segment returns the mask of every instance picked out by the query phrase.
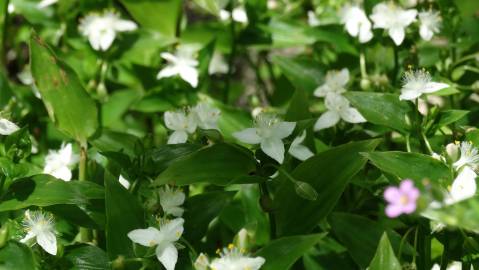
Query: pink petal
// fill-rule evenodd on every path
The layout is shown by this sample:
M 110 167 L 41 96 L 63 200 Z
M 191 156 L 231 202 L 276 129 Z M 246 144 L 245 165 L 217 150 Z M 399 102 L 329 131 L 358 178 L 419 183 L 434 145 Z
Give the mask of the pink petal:
M 384 192 L 384 199 L 390 203 L 394 203 L 399 201 L 401 197 L 401 193 L 398 188 L 394 187 L 390 186 L 392 187 L 388 187 Z
M 407 204 L 402 206 L 402 212 L 408 214 L 413 213 L 416 209 L 416 202 L 414 202 L 412 201 Z
M 414 202 L 419 198 L 420 194 L 419 190 L 415 188 L 411 190 L 405 195 L 407 195 L 410 201 L 414 201 Z
M 391 204 L 386 207 L 385 212 L 388 217 L 393 218 L 397 217 L 402 214 L 402 207 L 401 205 L 397 205 Z
M 415 189 L 413 181 L 410 179 L 405 179 L 400 183 L 400 187 L 399 188 L 402 192 L 406 193 L 413 189 Z

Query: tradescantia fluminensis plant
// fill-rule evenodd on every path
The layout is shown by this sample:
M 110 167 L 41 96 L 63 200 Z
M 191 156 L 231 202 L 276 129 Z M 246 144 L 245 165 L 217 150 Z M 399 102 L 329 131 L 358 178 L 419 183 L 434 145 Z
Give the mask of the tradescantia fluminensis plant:
M 478 90 L 479 2 L 466 0 L 330 1 L 270 0 L 97 0 L 3 0 L 0 9 L 0 269 L 52 269 L 283 270 L 362 269 L 479 269 L 479 209 L 476 180 L 479 171 Z

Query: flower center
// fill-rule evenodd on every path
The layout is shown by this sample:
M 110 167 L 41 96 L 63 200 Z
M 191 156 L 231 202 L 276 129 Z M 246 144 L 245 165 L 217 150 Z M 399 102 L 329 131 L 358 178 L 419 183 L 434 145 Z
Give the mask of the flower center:
M 400 204 L 403 205 L 407 205 L 409 201 L 409 199 L 406 195 L 402 195 L 399 200 Z

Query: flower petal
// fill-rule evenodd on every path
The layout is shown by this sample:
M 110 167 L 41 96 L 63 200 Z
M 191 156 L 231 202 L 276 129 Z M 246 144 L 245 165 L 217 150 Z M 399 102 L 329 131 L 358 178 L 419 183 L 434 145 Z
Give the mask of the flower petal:
M 387 202 L 392 203 L 399 201 L 402 195 L 398 188 L 394 187 L 388 187 L 384 192 L 384 198 Z
M 476 180 L 477 175 L 470 167 L 466 166 L 461 171 L 452 184 L 450 194 L 452 198 L 452 203 L 467 199 L 474 196 L 477 188 L 476 184 Z
M 314 156 L 314 154 L 310 149 L 303 145 L 294 145 L 292 144 L 288 152 L 294 157 L 302 161 L 303 161 L 313 156 Z
M 413 100 L 421 96 L 422 92 L 411 90 L 402 90 L 399 99 L 402 100 Z
M 335 125 L 339 122 L 340 118 L 340 115 L 337 113 L 332 111 L 328 111 L 324 113 L 323 113 L 316 122 L 314 126 L 314 130 L 317 131 L 334 126 Z
M 48 253 L 52 255 L 56 255 L 57 251 L 57 244 L 56 237 L 54 233 L 50 231 L 45 231 L 43 232 L 38 234 L 36 238 L 38 244 Z
M 179 74 L 181 78 L 187 82 L 194 88 L 196 88 L 198 84 L 198 78 L 199 76 L 198 71 L 196 68 L 189 66 L 181 66 L 179 69 Z
M 167 78 L 165 77 L 170 77 L 174 76 L 178 74 L 178 71 L 176 67 L 174 66 L 167 66 L 164 68 L 158 73 L 157 78 L 158 79 Z
M 0 118 L 0 135 L 9 135 L 13 133 L 18 130 L 19 130 L 19 127 L 17 125 L 10 121 L 6 119 L 2 118 Z
M 261 148 L 265 154 L 266 154 L 281 164 L 283 162 L 284 158 L 284 153 L 285 151 L 283 142 L 280 139 L 276 138 L 270 138 L 263 140 L 261 143 Z
M 394 218 L 402 214 L 402 206 L 398 204 L 399 205 L 391 204 L 387 206 L 385 210 L 386 215 L 391 218 Z
M 233 136 L 240 141 L 244 143 L 251 144 L 257 144 L 261 142 L 261 137 L 258 136 L 256 128 L 248 128 L 241 131 L 233 133 Z
M 185 131 L 174 131 L 169 137 L 167 144 L 177 144 L 184 143 L 187 141 L 188 135 Z
M 272 135 L 275 138 L 282 139 L 288 137 L 294 131 L 296 124 L 295 122 L 280 122 L 273 126 Z
M 165 268 L 167 270 L 174 270 L 177 262 L 178 256 L 178 251 L 174 245 L 173 243 L 169 243 L 165 245 L 159 245 L 156 249 L 156 255 L 158 259 L 162 264 Z
M 340 112 L 341 118 L 345 121 L 351 123 L 360 123 L 368 121 L 361 115 L 361 114 L 357 109 L 349 107 L 341 111 Z
M 119 19 L 121 20 L 116 20 L 114 24 L 114 27 L 116 31 L 132 31 L 137 29 L 137 24 L 131 21 L 127 20 L 123 20 Z
M 430 82 L 428 83 L 427 83 L 422 91 L 424 93 L 432 93 L 438 91 L 442 89 L 450 87 L 449 86 L 449 85 L 445 83 Z
M 395 26 L 397 27 L 393 27 L 389 28 L 389 35 L 397 46 L 401 45 L 405 37 L 405 29 L 399 26 Z
M 133 242 L 144 246 L 151 247 L 156 245 L 160 243 L 161 238 L 160 231 L 157 229 L 153 227 L 149 227 L 146 229 L 137 229 L 129 232 L 127 235 Z
M 171 242 L 177 241 L 181 236 L 183 233 L 184 229 L 183 225 L 184 223 L 184 219 L 182 218 L 177 218 L 172 220 L 161 226 L 160 231 L 160 233 L 162 237 L 162 239 L 165 239 Z

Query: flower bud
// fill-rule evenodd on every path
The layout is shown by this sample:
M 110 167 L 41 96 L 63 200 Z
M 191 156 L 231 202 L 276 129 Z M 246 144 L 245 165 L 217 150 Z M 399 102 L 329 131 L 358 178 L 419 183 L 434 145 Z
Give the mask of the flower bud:
M 453 162 L 457 160 L 459 157 L 459 145 L 455 143 L 449 143 L 446 147 L 446 152 L 448 156 Z

